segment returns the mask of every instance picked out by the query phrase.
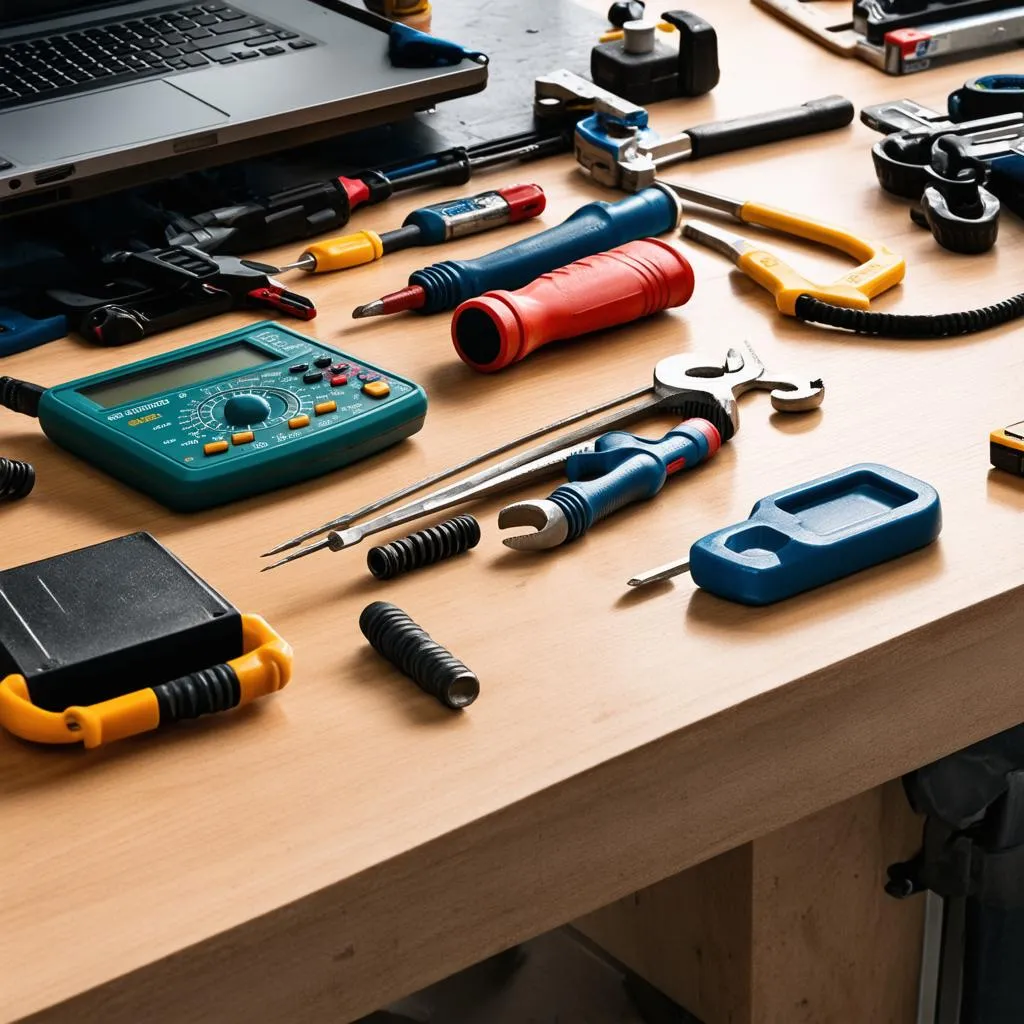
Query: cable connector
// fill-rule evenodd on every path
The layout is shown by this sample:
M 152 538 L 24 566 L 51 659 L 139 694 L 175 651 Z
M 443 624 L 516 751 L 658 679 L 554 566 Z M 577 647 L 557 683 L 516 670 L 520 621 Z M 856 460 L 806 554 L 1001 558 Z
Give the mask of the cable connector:
M 33 417 L 38 417 L 38 411 L 41 398 L 46 389 L 39 385 L 6 376 L 0 376 L 0 406 L 4 407 L 21 414 Z

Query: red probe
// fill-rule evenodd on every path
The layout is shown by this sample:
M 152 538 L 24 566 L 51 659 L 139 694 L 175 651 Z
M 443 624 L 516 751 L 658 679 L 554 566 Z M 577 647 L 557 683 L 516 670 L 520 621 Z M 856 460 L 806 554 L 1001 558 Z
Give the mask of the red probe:
M 463 361 L 480 372 L 497 372 L 520 360 L 543 345 L 626 323 L 664 309 L 685 304 L 693 294 L 694 278 L 691 265 L 677 248 L 656 238 L 646 238 L 576 262 L 542 276 L 518 291 L 492 291 L 461 303 L 453 315 L 451 333 L 456 350 Z

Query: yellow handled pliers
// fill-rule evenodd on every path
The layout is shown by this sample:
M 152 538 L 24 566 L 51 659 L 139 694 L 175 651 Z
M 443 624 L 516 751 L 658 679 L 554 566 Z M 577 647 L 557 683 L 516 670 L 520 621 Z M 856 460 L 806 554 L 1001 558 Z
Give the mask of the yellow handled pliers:
M 842 251 L 859 261 L 859 265 L 831 284 L 823 285 L 807 280 L 771 252 L 760 248 L 748 239 L 725 232 L 701 221 L 687 221 L 681 230 L 684 236 L 726 255 L 740 269 L 773 295 L 780 313 L 795 316 L 797 299 L 805 295 L 833 305 L 867 311 L 872 298 L 901 282 L 905 275 L 905 260 L 883 244 L 859 237 L 846 230 L 800 215 L 752 201 L 741 201 L 669 182 L 658 182 L 668 187 L 682 200 L 728 214 L 737 220 L 815 242 Z

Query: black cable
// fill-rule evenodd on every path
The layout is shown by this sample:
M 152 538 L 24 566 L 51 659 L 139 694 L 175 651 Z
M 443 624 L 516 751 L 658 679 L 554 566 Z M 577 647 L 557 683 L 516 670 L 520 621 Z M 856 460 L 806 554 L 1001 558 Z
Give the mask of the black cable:
M 795 303 L 795 317 L 805 322 L 851 331 L 856 334 L 901 339 L 935 339 L 973 334 L 1024 317 L 1024 291 L 999 302 L 975 309 L 953 313 L 911 315 L 855 310 L 824 302 L 807 295 L 800 296 Z
M 45 391 L 44 387 L 14 378 L 0 375 L 0 406 L 21 414 L 33 417 L 38 417 L 38 410 L 41 397 Z
M 13 501 L 26 497 L 34 487 L 36 477 L 34 467 L 28 462 L 0 457 L 0 502 Z

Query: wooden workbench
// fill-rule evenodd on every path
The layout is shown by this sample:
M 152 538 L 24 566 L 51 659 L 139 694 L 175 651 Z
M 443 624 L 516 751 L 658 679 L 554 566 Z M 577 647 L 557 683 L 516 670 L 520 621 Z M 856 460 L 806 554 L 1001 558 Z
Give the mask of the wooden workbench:
M 351 307 L 403 283 L 410 270 L 434 259 L 473 255 L 534 231 L 523 225 L 436 251 L 412 250 L 340 275 L 296 281 L 321 307 L 310 334 L 422 382 L 432 402 L 424 430 L 388 453 L 316 481 L 199 515 L 174 515 L 50 444 L 31 420 L 0 412 L 0 453 L 34 462 L 39 482 L 29 499 L 0 509 L 0 565 L 18 564 L 136 530 L 149 530 L 243 610 L 261 613 L 295 646 L 295 679 L 285 692 L 248 709 L 93 751 L 41 748 L 0 736 L 0 1017 L 73 1021 L 346 1021 L 489 954 L 659 883 L 678 899 L 659 922 L 661 967 L 647 965 L 630 909 L 650 905 L 638 896 L 580 923 L 580 928 L 663 983 L 705 1020 L 796 1021 L 908 1020 L 913 981 L 892 957 L 918 934 L 920 907 L 876 900 L 883 858 L 909 852 L 914 837 L 888 779 L 1021 721 L 1024 482 L 988 469 L 988 430 L 1024 417 L 1022 327 L 937 343 L 873 341 L 830 334 L 778 316 L 768 295 L 715 254 L 686 244 L 699 283 L 690 305 L 639 325 L 546 350 L 504 373 L 481 377 L 455 358 L 446 315 L 351 321 Z M 794 419 L 772 414 L 764 394 L 743 399 L 740 434 L 709 465 L 673 481 L 654 502 L 622 512 L 577 543 L 535 558 L 503 548 L 494 522 L 500 499 L 479 506 L 484 540 L 469 556 L 383 585 L 367 575 L 364 549 L 318 556 L 261 576 L 258 554 L 290 535 L 571 410 L 644 384 L 658 358 L 676 352 L 717 354 L 746 339 L 769 365 L 823 376 L 829 389 L 822 411 Z M 757 497 L 861 460 L 881 461 L 935 484 L 946 520 L 940 543 L 895 563 L 765 610 L 746 609 L 697 592 L 689 580 L 627 594 L 629 576 L 684 552 L 693 538 L 745 516 Z M 975 258 L 947 254 L 876 186 L 869 150 L 877 136 L 858 123 L 838 132 L 683 166 L 667 177 L 808 212 L 883 240 L 908 259 L 906 284 L 874 303 L 882 311 L 939 311 L 987 304 L 1021 289 L 1024 230 L 1009 214 L 994 252 Z M 897 80 L 827 53 L 741 0 L 693 2 L 719 30 L 723 82 L 709 97 L 655 107 L 651 120 L 663 131 L 841 92 L 860 106 L 905 94 L 937 108 L 966 77 L 1019 66 L 1019 53 Z M 479 673 L 483 694 L 465 714 L 446 712 L 368 648 L 356 625 L 361 608 L 379 597 L 399 604 Z M 116 350 L 67 339 L 2 361 L 0 371 L 50 385 L 231 330 L 248 319 L 232 315 Z M 615 197 L 588 183 L 568 157 L 480 176 L 466 191 L 534 179 L 549 192 L 548 226 L 588 200 Z M 441 193 L 400 198 L 358 216 L 357 226 L 382 230 Z M 842 259 L 767 238 L 812 275 L 837 276 Z M 854 904 L 862 920 L 843 928 Z

